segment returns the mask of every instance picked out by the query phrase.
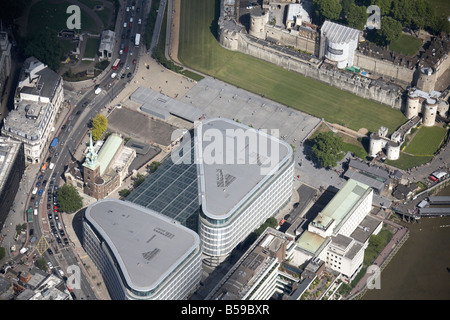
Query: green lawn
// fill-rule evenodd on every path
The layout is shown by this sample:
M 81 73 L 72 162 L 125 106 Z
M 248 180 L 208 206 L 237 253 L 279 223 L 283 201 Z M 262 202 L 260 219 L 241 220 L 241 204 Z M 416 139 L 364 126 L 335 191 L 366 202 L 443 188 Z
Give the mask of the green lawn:
M 426 127 L 422 126 L 411 141 L 404 150 L 404 152 L 415 155 L 420 156 L 432 156 L 436 150 L 437 150 L 446 134 L 446 130 L 440 127 L 435 126 L 433 127 Z
M 86 40 L 86 45 L 84 53 L 84 57 L 89 58 L 95 58 L 96 54 L 98 50 L 100 40 L 97 38 L 90 38 Z
M 411 56 L 415 56 L 422 45 L 422 41 L 419 39 L 409 35 L 401 34 L 399 38 L 389 44 L 389 49 L 396 51 L 396 52 Z
M 307 113 L 334 123 L 338 123 L 355 130 L 365 128 L 372 132 L 378 130 L 381 125 L 385 126 L 392 132 L 405 122 L 406 118 L 400 111 L 340 90 L 320 82 L 286 70 L 269 63 L 238 52 L 227 50 L 221 47 L 213 34 L 216 31 L 219 1 L 205 0 L 181 0 L 181 7 L 179 57 L 180 61 L 191 68 L 210 75 L 229 83 Z

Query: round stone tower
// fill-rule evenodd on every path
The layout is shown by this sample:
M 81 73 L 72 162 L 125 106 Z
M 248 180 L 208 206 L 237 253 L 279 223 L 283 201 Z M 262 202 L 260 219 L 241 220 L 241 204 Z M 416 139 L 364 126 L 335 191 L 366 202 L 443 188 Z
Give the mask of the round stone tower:
M 260 39 L 264 39 L 265 41 L 265 26 L 268 22 L 269 16 L 269 12 L 264 9 L 257 7 L 256 7 L 252 9 L 250 16 L 250 21 L 249 34 Z
M 401 146 L 399 142 L 389 141 L 386 145 L 386 153 L 387 159 L 392 160 L 398 160 L 400 156 L 400 148 Z
M 428 98 L 425 103 L 425 105 L 423 109 L 423 125 L 429 127 L 434 126 L 438 107 L 436 99 L 430 98 Z
M 418 115 L 421 109 L 420 97 L 416 94 L 414 89 L 410 89 L 408 93 L 406 110 L 406 117 L 409 119 L 413 118 Z
M 369 153 L 370 156 L 375 156 L 378 152 L 382 151 L 382 149 L 384 146 L 386 142 L 385 140 L 380 137 L 377 133 L 373 132 L 370 136 L 370 140 Z

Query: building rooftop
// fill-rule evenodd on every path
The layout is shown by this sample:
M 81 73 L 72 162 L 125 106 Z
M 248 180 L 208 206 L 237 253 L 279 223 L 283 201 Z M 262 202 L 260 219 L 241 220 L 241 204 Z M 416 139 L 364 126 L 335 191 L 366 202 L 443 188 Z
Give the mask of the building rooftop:
M 31 57 L 25 60 L 23 69 L 21 71 L 19 83 L 19 87 L 21 87 L 21 92 L 48 98 L 52 99 L 55 93 L 57 88 L 62 80 L 62 77 L 34 57 Z
M 140 109 L 144 112 L 165 120 L 171 115 L 173 115 L 191 122 L 197 121 L 202 115 L 202 111 L 198 108 L 180 101 L 172 98 L 148 88 L 140 87 L 130 96 L 130 100 L 141 105 Z
M 326 34 L 326 38 L 330 41 L 334 43 L 348 43 L 351 41 L 358 41 L 359 36 L 360 32 L 359 30 L 355 29 L 342 25 L 329 21 L 325 21 L 321 28 L 322 34 Z
M 310 253 L 315 254 L 319 249 L 325 242 L 327 239 L 324 238 L 318 234 L 305 230 L 299 238 L 296 243 L 298 248 L 300 248 Z
M 12 139 L 4 138 L 0 137 L 0 190 L 3 190 L 9 174 L 17 154 L 21 145 L 21 142 L 16 141 Z
M 327 228 L 328 224 L 331 219 L 335 221 L 335 228 L 343 221 L 360 199 L 369 191 L 370 187 L 360 182 L 350 179 L 345 184 L 342 188 L 318 215 L 313 221 L 312 223 L 317 227 L 325 229 Z
M 288 241 L 283 234 L 269 228 L 266 232 L 262 234 L 225 276 L 209 294 L 206 300 L 210 299 L 231 300 L 241 300 L 257 282 L 262 281 L 261 277 L 265 276 L 268 268 L 278 259 L 278 261 L 285 258 L 285 243 Z
M 158 213 L 132 203 L 119 200 L 108 199 L 96 202 L 87 208 L 85 216 L 87 220 L 106 242 L 113 253 L 123 277 L 130 288 L 139 291 L 149 291 L 154 289 L 176 270 L 181 263 L 200 246 L 199 236 L 193 231 L 182 226 L 178 223 Z
M 379 220 L 368 215 L 363 219 L 363 220 L 358 227 L 355 228 L 355 229 L 350 236 L 352 238 L 361 243 L 365 243 L 377 228 L 377 227 L 383 222 Z
M 119 135 L 112 133 L 107 139 L 101 148 L 98 154 L 98 161 L 100 165 L 100 176 L 102 176 L 105 172 L 114 157 L 122 144 L 123 140 Z
M 109 30 L 104 30 L 102 33 L 101 39 L 99 47 L 99 51 L 101 52 L 104 50 L 111 51 L 113 50 L 115 33 L 113 31 Z
M 189 145 L 185 147 L 176 148 L 172 151 L 172 155 L 179 153 L 179 160 L 172 156 L 163 161 L 156 171 L 149 175 L 139 187 L 132 191 L 126 200 L 151 209 L 180 222 L 183 225 L 195 230 L 198 228 L 197 222 L 199 209 L 200 205 L 198 193 L 198 182 L 196 165 L 194 159 L 194 144 L 193 131 L 187 133 L 190 139 L 185 138 L 184 142 L 189 141 Z
M 48 110 L 46 109 L 50 108 L 50 104 L 42 102 L 41 103 L 23 100 L 17 105 L 17 108 L 10 111 L 8 115 L 4 120 L 4 130 L 7 130 L 12 133 L 23 137 L 29 140 L 39 140 L 44 129 L 44 122 L 46 119 L 45 115 Z
M 213 219 L 224 219 L 230 216 L 241 206 L 291 158 L 293 153 L 291 146 L 280 140 L 263 132 L 231 120 L 215 118 L 202 121 L 201 125 L 197 127 L 196 144 L 196 161 L 198 165 L 198 172 L 200 183 L 200 193 L 203 213 Z

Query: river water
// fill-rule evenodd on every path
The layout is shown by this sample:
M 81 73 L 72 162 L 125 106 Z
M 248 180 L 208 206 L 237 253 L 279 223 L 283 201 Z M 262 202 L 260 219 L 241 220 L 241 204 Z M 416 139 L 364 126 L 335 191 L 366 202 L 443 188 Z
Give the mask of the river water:
M 422 218 L 420 223 L 400 223 L 410 229 L 410 236 L 386 267 L 382 272 L 380 276 L 380 288 L 368 290 L 362 299 L 367 300 L 375 300 L 379 299 L 390 300 L 411 300 L 415 299 L 428 300 L 433 300 L 450 299 L 450 217 L 438 217 L 434 218 Z M 446 188 L 437 195 L 450 195 L 450 187 Z

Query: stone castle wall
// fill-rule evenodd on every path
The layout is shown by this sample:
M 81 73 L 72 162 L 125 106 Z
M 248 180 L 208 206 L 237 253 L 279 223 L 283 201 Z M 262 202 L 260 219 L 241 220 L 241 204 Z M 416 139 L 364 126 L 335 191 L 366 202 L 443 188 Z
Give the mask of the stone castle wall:
M 321 68 L 321 61 L 309 55 L 299 53 L 294 50 L 289 50 L 284 47 L 278 46 L 269 41 L 259 39 L 249 35 L 232 19 L 224 19 L 222 16 L 219 20 L 219 41 L 222 46 L 227 49 L 241 52 L 276 65 L 283 68 L 325 83 L 342 90 L 353 93 L 358 96 L 378 102 L 400 110 L 403 105 L 402 91 L 390 88 L 386 88 L 380 84 L 368 79 L 353 79 L 346 73 L 336 70 L 328 70 L 325 68 Z
M 357 50 L 356 49 L 354 57 L 354 65 L 359 67 L 363 70 L 369 72 L 385 77 L 399 81 L 406 85 L 410 85 L 414 79 L 415 68 L 411 69 L 406 67 L 395 65 L 392 62 L 383 60 L 365 55 Z

